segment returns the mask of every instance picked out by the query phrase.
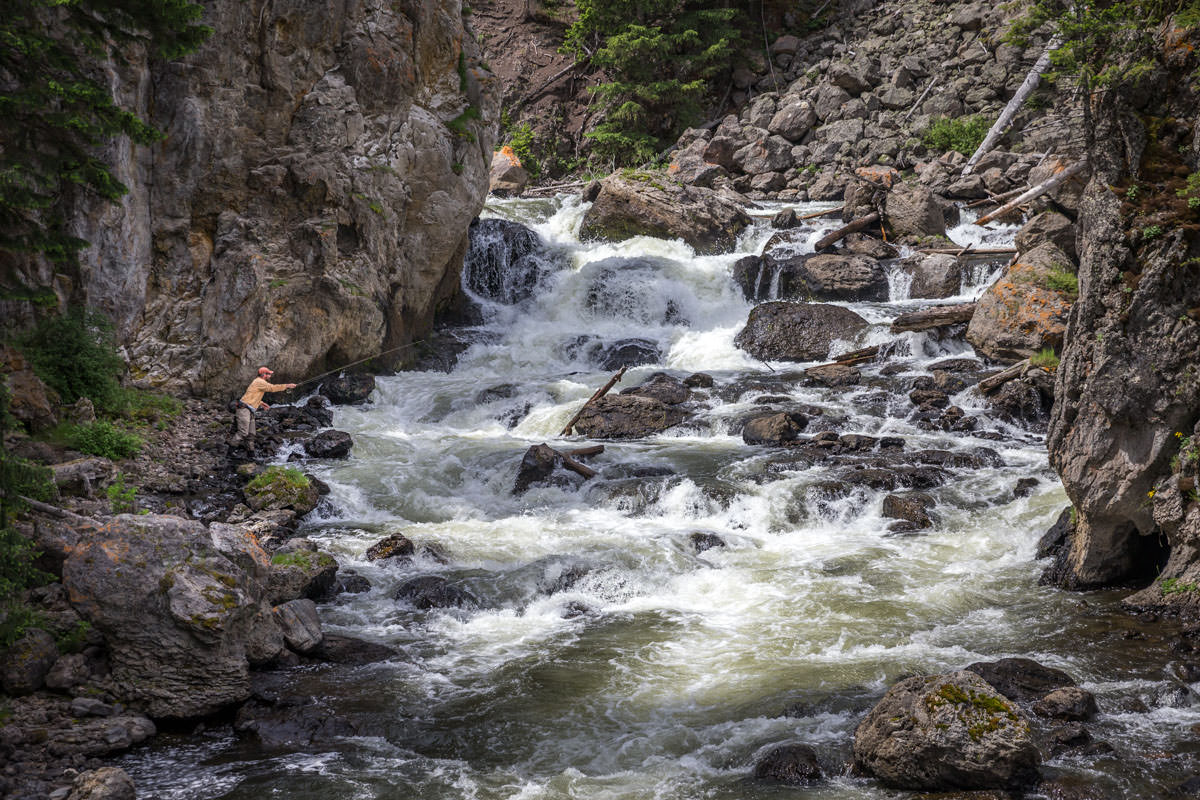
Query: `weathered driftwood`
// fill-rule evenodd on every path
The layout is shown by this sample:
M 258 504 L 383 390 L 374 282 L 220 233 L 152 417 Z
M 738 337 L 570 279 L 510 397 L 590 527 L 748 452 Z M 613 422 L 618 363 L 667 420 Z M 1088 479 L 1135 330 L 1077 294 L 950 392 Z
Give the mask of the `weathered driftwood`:
M 938 306 L 900 315 L 893 322 L 890 329 L 892 333 L 919 331 L 969 322 L 975 312 L 976 302 L 967 304 Z
M 997 195 L 991 195 L 987 197 L 967 203 L 965 208 L 975 208 L 987 205 L 999 205 L 1025 191 L 1025 187 L 1018 187 L 1018 188 L 1007 191 Z
M 76 513 L 23 496 L 18 495 L 19 499 L 31 509 L 69 522 L 74 525 L 80 526 L 87 525 L 98 527 L 100 523 L 93 519 Z
M 1030 365 L 1029 359 L 1025 359 L 992 376 L 983 379 L 978 382 L 977 386 L 982 393 L 990 393 L 1009 381 L 1019 377 L 1024 374 L 1026 370 Z
M 527 187 L 522 194 L 530 194 L 543 193 L 563 190 L 568 189 L 581 188 L 587 185 L 587 182 L 572 182 L 543 186 Z
M 831 246 L 849 234 L 861 231 L 880 220 L 879 212 L 873 212 L 865 216 L 853 221 L 839 229 L 833 231 L 818 241 L 815 245 L 815 250 L 819 252 Z
M 1086 160 L 1081 160 L 1070 166 L 1059 170 L 1048 179 L 1030 188 L 1014 199 L 992 212 L 977 219 L 975 224 L 983 225 L 1007 214 L 1014 210 L 1019 206 L 1052 191 L 1086 167 Z
M 840 214 L 845 206 L 841 206 L 799 216 L 797 219 L 802 220 L 807 220 L 835 214 Z
M 566 453 L 555 450 L 561 456 L 563 467 L 580 475 L 586 478 L 596 477 L 597 471 L 586 465 L 576 460 Z
M 1003 135 L 1028 96 L 1039 84 L 1041 75 L 1049 68 L 1052 54 L 1061 43 L 1059 37 L 1053 37 L 1022 83 L 986 135 L 984 139 L 964 167 L 961 174 L 965 176 L 969 175 L 980 158 L 992 149 Z
M 561 431 L 559 436 L 566 436 L 570 434 L 575 425 L 588 407 L 597 400 L 604 396 L 614 385 L 620 381 L 626 371 L 627 367 L 623 366 L 618 372 L 613 375 L 608 382 L 594 393 L 584 404 Z
M 849 366 L 869 361 L 877 357 L 880 352 L 880 346 L 877 345 L 848 352 L 836 356 L 832 362 L 821 366 L 833 366 L 838 365 L 845 366 Z
M 934 76 L 906 114 L 903 121 L 907 122 L 919 107 L 937 82 L 937 77 Z
M 605 445 L 594 445 L 586 447 L 573 449 L 565 451 L 565 454 L 575 458 L 586 457 L 596 455 L 603 453 L 605 449 Z
M 914 252 L 925 254 L 947 254 L 959 256 L 973 256 L 1010 255 L 1017 252 L 1015 248 L 993 248 L 977 249 L 970 246 L 961 249 L 947 248 L 931 248 L 919 249 Z

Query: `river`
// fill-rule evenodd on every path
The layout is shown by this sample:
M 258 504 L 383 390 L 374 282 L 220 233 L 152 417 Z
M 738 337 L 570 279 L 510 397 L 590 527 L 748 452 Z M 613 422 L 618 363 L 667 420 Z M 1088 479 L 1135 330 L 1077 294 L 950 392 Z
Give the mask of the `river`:
M 451 372 L 407 372 L 382 378 L 369 405 L 337 408 L 334 426 L 355 436 L 352 459 L 311 465 L 332 488 L 331 507 L 307 520 L 303 532 L 373 583 L 373 590 L 321 606 L 325 630 L 391 645 L 401 656 L 372 666 L 307 666 L 265 678 L 266 689 L 338 720 L 309 742 L 266 748 L 217 720 L 196 734 L 166 734 L 122 761 L 146 799 L 207 800 L 410 798 L 645 799 L 806 797 L 867 799 L 905 797 L 846 770 L 855 725 L 892 682 L 907 674 L 946 671 L 1005 656 L 1026 656 L 1069 673 L 1098 696 L 1102 714 L 1089 729 L 1114 750 L 1054 757 L 1044 773 L 1105 788 L 1115 797 L 1155 797 L 1190 774 L 1200 747 L 1188 728 L 1200 722 L 1193 692 L 1164 675 L 1161 634 L 1118 612 L 1116 593 L 1073 594 L 1037 585 L 1036 541 L 1067 503 L 1038 435 L 986 418 L 980 428 L 995 437 L 925 430 L 914 423 L 906 395 L 886 392 L 870 364 L 860 386 L 828 390 L 790 380 L 796 365 L 762 364 L 732 344 L 751 307 L 729 277 L 735 259 L 759 251 L 773 231 L 763 215 L 732 255 L 698 256 L 681 243 L 639 237 L 620 244 L 580 243 L 575 236 L 584 209 L 578 199 L 494 201 L 485 214 L 525 222 L 548 247 L 533 297 L 514 303 L 484 301 L 485 320 Z M 881 511 L 883 492 L 857 490 L 842 498 L 825 494 L 826 466 L 769 471 L 770 449 L 745 446 L 734 425 L 766 393 L 825 408 L 843 432 L 903 437 L 908 450 L 993 448 L 1004 465 L 959 471 L 935 490 L 937 525 L 918 535 L 891 535 Z M 597 364 L 594 342 L 632 338 L 655 342 L 661 363 L 631 368 L 620 387 L 635 386 L 655 371 L 710 373 L 716 380 L 698 420 L 644 440 L 610 443 L 591 463 L 601 476 L 578 487 L 541 487 L 513 497 L 515 470 L 527 446 L 553 439 L 583 401 L 612 374 Z M 814 746 L 831 778 L 817 787 L 790 790 L 748 780 L 757 756 L 785 741 Z M 444 575 L 480 601 L 463 609 L 418 611 L 390 599 L 399 583 L 422 573 Z M 849 304 L 873 324 L 866 337 L 836 345 L 840 351 L 888 341 L 887 323 L 901 312 L 930 304 L 905 299 L 905 280 L 895 276 L 889 302 Z M 973 355 L 968 344 L 903 333 L 905 374 L 917 375 L 936 360 Z M 366 547 L 395 531 L 413 540 L 423 553 L 407 564 L 368 563 Z M 1012 228 L 986 232 L 964 223 L 950 233 L 960 244 L 1011 242 Z M 994 263 L 970 274 L 957 301 L 978 296 L 994 274 Z M 689 537 L 696 531 L 719 534 L 728 546 L 697 553 Z M 981 399 L 968 388 L 952 399 L 968 413 L 985 414 Z M 1022 478 L 1038 480 L 1028 496 L 1013 496 Z M 766 388 L 737 393 L 749 378 Z

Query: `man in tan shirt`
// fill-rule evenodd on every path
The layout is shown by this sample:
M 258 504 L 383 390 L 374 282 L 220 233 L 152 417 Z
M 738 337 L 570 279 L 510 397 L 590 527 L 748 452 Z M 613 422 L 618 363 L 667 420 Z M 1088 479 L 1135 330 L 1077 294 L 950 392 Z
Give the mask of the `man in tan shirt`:
M 235 415 L 237 426 L 237 432 L 231 443 L 235 446 L 244 442 L 252 449 L 255 432 L 255 421 L 254 414 L 260 409 L 270 408 L 262 399 L 265 393 L 282 391 L 293 388 L 297 384 L 271 384 L 268 379 L 275 373 L 265 365 L 258 369 L 258 376 L 251 382 L 243 396 L 237 403 Z

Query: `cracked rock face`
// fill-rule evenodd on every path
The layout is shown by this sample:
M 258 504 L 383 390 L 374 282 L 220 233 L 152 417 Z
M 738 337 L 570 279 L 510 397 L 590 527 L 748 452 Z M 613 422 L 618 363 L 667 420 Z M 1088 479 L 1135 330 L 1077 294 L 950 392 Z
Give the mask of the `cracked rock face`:
M 456 0 L 333 3 L 320 0 L 209 0 L 203 21 L 216 30 L 198 52 L 169 65 L 137 59 L 111 75 L 116 95 L 165 131 L 166 140 L 150 149 L 115 143 L 105 155 L 130 191 L 118 204 L 77 203 L 74 232 L 92 242 L 76 275 L 54 277 L 49 265 L 25 265 L 26 285 L 54 286 L 60 298 L 90 304 L 113 316 L 137 381 L 175 391 L 216 394 L 240 389 L 256 364 L 269 362 L 284 375 L 299 376 L 405 344 L 428 329 L 436 309 L 456 294 L 469 223 L 482 207 L 495 131 L 497 99 Z

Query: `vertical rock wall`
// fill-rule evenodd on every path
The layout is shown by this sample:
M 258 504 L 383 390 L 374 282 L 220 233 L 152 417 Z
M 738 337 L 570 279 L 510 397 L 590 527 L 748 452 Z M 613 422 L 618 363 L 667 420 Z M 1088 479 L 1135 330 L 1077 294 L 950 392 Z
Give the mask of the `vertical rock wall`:
M 293 379 L 408 343 L 428 329 L 436 309 L 456 295 L 469 224 L 483 205 L 498 107 L 472 33 L 464 27 L 460 0 L 207 0 L 204 21 L 216 30 L 201 50 L 177 63 L 135 63 L 110 75 L 114 91 L 155 122 L 167 139 L 150 149 L 116 143 L 108 155 L 130 192 L 119 205 L 77 202 L 76 232 L 93 242 L 76 273 L 54 277 L 27 269 L 28 285 L 54 285 L 60 296 L 105 310 L 116 320 L 136 381 L 176 391 L 213 394 L 236 391 L 259 363 L 270 363 L 281 375 Z
M 1175 71 L 1196 66 L 1165 62 L 1144 88 L 1109 93 L 1100 102 L 1096 122 L 1097 146 L 1092 153 L 1094 173 L 1080 209 L 1080 293 L 1068 323 L 1048 441 L 1051 462 L 1060 474 L 1079 518 L 1072 538 L 1048 576 L 1055 582 L 1076 588 L 1149 581 L 1154 595 L 1163 577 L 1200 572 L 1195 556 L 1200 532 L 1197 501 L 1182 499 L 1176 487 L 1181 440 L 1200 431 L 1200 244 L 1195 215 L 1176 194 L 1184 176 L 1200 168 L 1200 125 L 1194 119 L 1195 97 Z M 1150 85 L 1179 87 L 1173 92 L 1152 91 Z M 1173 509 L 1160 509 L 1170 496 Z

